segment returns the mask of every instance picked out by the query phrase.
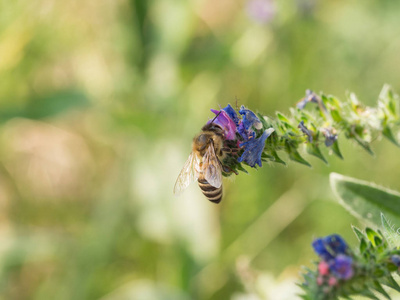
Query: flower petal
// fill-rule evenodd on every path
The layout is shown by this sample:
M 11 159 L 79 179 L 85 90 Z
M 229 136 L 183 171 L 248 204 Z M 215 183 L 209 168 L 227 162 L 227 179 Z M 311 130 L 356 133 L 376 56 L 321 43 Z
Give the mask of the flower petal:
M 338 234 L 334 234 L 323 238 L 319 238 L 315 240 L 312 244 L 314 250 L 323 260 L 328 261 L 340 254 L 345 254 L 348 248 L 347 244 L 346 243 L 341 236 L 337 235 Z
M 223 110 L 218 111 L 218 110 L 211 109 L 211 111 L 217 115 L 217 116 L 213 122 L 214 123 L 222 127 L 224 131 L 226 140 L 234 140 L 236 137 L 236 126 L 235 124 L 226 112 Z M 212 122 L 210 120 L 208 123 Z
M 257 117 L 255 113 L 248 109 L 247 109 L 242 105 L 239 111 L 240 114 L 243 115 L 243 120 L 242 122 L 244 126 L 245 130 L 248 130 L 252 128 L 250 127 L 253 127 L 259 130 L 262 129 L 262 124 L 258 117 Z
M 353 267 L 353 259 L 350 257 L 346 255 L 340 254 L 334 260 L 330 268 L 332 272 L 337 278 L 346 280 L 350 279 L 353 275 L 354 274 Z
M 400 256 L 398 255 L 392 255 L 391 257 L 391 261 L 398 267 L 400 267 Z
M 333 251 L 334 255 L 343 254 L 345 254 L 347 249 L 348 249 L 348 246 L 342 237 L 336 234 L 334 234 L 329 236 L 328 236 L 323 239 L 325 244 Z
M 276 14 L 276 8 L 274 2 L 270 0 L 251 0 L 247 2 L 247 10 L 250 17 L 256 21 L 260 23 L 267 23 L 271 21 L 274 17 Z
M 247 130 L 245 128 L 244 123 L 240 121 L 239 126 L 238 125 L 237 129 L 239 133 L 245 142 L 255 137 L 255 132 L 252 130 L 251 129 Z
M 238 162 L 246 162 L 249 166 L 253 167 L 257 164 L 261 167 L 262 165 L 261 156 L 265 146 L 265 142 L 266 140 L 271 134 L 275 130 L 272 128 L 268 128 L 270 129 L 265 130 L 261 137 L 257 139 L 253 138 L 239 145 L 244 148 L 244 152 L 240 158 L 238 158 Z
M 306 91 L 306 96 L 303 98 L 296 104 L 297 108 L 301 110 L 304 109 L 307 103 L 310 102 L 316 103 L 320 105 L 326 112 L 326 109 L 322 102 L 322 101 L 319 96 L 316 95 L 312 90 L 308 89 Z
M 238 127 L 239 123 L 240 120 L 236 112 L 229 103 L 224 109 L 223 107 L 223 109 L 231 119 Z
M 334 257 L 327 249 L 323 239 L 322 238 L 318 238 L 313 241 L 312 246 L 317 255 L 321 257 L 323 260 L 327 261 L 333 259 Z
M 318 266 L 318 270 L 320 275 L 328 275 L 329 273 L 329 264 L 325 261 L 323 260 L 319 262 Z
M 303 133 L 307 135 L 309 143 L 310 141 L 310 144 L 313 140 L 313 136 L 311 131 L 304 125 L 304 121 L 301 121 L 298 126 Z
M 338 135 L 335 132 L 337 131 L 333 128 L 324 128 L 321 130 L 325 137 L 325 145 L 328 147 L 332 146 L 334 142 L 338 139 Z

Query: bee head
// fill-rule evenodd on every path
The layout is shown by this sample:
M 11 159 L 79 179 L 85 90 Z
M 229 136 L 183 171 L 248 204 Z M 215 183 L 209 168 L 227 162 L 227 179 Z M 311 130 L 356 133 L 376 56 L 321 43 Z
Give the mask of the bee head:
M 195 140 L 196 147 L 198 151 L 201 151 L 205 149 L 209 142 L 209 138 L 207 134 L 200 134 Z

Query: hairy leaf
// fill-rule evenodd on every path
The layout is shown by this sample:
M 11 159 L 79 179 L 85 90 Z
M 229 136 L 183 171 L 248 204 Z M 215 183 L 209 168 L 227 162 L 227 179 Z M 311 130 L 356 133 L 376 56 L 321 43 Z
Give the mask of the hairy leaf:
M 400 224 L 400 195 L 399 193 L 371 183 L 348 177 L 335 173 L 331 173 L 330 178 L 331 186 L 340 203 L 353 215 L 378 227 L 381 225 L 381 213 L 382 213 L 396 224 Z

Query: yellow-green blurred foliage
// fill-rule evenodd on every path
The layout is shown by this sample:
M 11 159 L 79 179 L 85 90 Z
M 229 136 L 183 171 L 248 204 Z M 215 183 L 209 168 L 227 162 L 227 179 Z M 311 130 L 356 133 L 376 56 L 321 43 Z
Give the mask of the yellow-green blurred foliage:
M 66 0 L 0 0 L 0 299 L 132 299 L 136 300 L 195 299 L 294 299 L 300 264 L 308 265 L 314 257 L 310 244 L 314 237 L 336 232 L 354 242 L 349 223 L 358 223 L 333 200 L 327 176 L 333 171 L 375 182 L 399 190 L 399 150 L 385 140 L 373 142 L 376 157 L 371 157 L 360 148 L 344 140 L 340 140 L 344 161 L 330 155 L 328 166 L 308 156 L 312 169 L 291 162 L 287 167 L 265 164 L 263 168 L 225 181 L 225 197 L 219 206 L 206 201 L 194 183 L 178 199 L 171 194 L 174 182 L 191 149 L 191 139 L 212 115 L 208 109 L 236 102 L 272 117 L 277 109 L 285 113 L 302 97 L 307 88 L 344 97 L 347 90 L 354 91 L 363 102 L 373 106 L 384 83 L 392 84 L 395 91 L 400 92 L 400 2 L 386 0 L 344 1 L 290 0 L 273 2 L 269 17 L 261 19 L 249 13 L 251 1 L 212 0 Z

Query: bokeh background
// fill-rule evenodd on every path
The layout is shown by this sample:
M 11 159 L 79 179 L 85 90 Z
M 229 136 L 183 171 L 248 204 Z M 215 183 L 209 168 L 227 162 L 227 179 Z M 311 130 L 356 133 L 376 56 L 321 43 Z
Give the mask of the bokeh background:
M 377 139 L 372 145 L 377 156 L 372 157 L 351 142 L 340 140 L 344 161 L 330 155 L 329 166 L 309 156 L 313 169 L 292 162 L 286 166 L 265 164 L 263 168 L 225 181 L 225 197 L 219 206 L 208 203 L 194 183 L 177 199 L 172 193 L 174 182 L 190 152 L 192 138 L 212 115 L 209 109 L 235 102 L 272 117 L 277 110 L 287 113 L 303 95 L 307 88 L 344 98 L 347 91 L 354 91 L 365 104 L 374 105 L 384 82 L 400 93 L 400 2 L 385 0 L 337 0 L 333 1 L 301 0 L 278 1 L 268 0 L 102 0 L 36 0 L 0 0 L 0 299 L 132 299 L 136 300 L 215 299 L 294 299 L 301 265 L 311 266 L 315 256 L 310 246 L 313 238 L 335 232 L 340 233 L 351 243 L 356 243 L 349 224 L 360 224 L 338 205 L 329 187 L 329 172 L 338 172 L 400 190 L 399 149 L 385 140 Z

